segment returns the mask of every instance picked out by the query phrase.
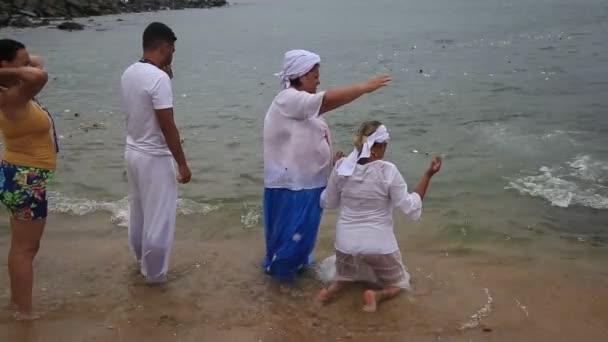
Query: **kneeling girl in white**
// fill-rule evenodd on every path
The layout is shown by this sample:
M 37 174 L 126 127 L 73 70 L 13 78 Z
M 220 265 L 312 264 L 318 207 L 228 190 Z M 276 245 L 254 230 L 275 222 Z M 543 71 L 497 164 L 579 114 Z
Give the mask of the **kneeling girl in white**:
M 336 274 L 334 280 L 330 286 L 321 290 L 318 297 L 324 304 L 348 283 L 368 279 L 371 274 L 383 287 L 379 290 L 368 289 L 364 293 L 364 311 L 374 312 L 378 303 L 396 296 L 404 289 L 409 289 L 409 275 L 405 268 L 393 230 L 393 208 L 396 207 L 413 220 L 421 218 L 422 201 L 431 179 L 441 168 L 441 160 L 436 156 L 413 193 L 409 193 L 406 182 L 394 164 L 383 160 L 389 140 L 389 134 L 385 126 L 376 121 L 362 123 L 355 139 L 355 149 L 348 157 L 338 162 L 330 177 L 328 185 L 321 196 L 321 206 L 326 209 L 340 209 L 339 217 L 336 228 Z

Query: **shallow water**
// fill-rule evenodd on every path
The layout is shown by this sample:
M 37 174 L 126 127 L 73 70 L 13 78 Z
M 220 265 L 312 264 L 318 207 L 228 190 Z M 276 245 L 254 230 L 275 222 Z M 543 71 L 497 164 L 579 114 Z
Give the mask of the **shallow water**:
M 228 8 L 150 13 L 97 18 L 86 31 L 69 33 L 50 29 L 3 29 L 1 34 L 24 41 L 33 53 L 45 55 L 52 79 L 40 99 L 56 114 L 63 151 L 50 202 L 52 213 L 36 265 L 35 302 L 44 319 L 32 324 L 14 323 L 6 311 L 0 311 L 0 335 L 16 341 L 189 341 L 382 340 L 451 341 L 606 340 L 608 321 L 605 311 L 608 276 L 604 269 L 608 240 L 608 88 L 606 63 L 608 3 L 601 0 L 484 1 L 480 0 L 397 1 L 245 0 Z M 363 80 L 376 73 L 391 72 L 393 85 L 328 116 L 337 149 L 350 150 L 350 135 L 360 122 L 371 117 L 385 122 L 393 134 L 388 157 L 399 166 L 412 187 L 435 152 L 444 156 L 444 170 L 433 181 L 421 222 L 413 223 L 397 217 L 397 237 L 413 280 L 414 292 L 383 306 L 375 317 L 360 313 L 360 288 L 350 290 L 338 301 L 321 311 L 310 304 L 321 284 L 312 271 L 291 288 L 281 288 L 264 276 L 259 265 L 263 252 L 260 212 L 262 181 L 261 138 L 263 115 L 279 87 L 272 75 L 278 70 L 285 49 L 307 48 L 322 54 L 322 88 Z M 160 20 L 172 26 L 179 37 L 174 67 L 176 115 L 194 175 L 192 184 L 181 187 L 177 232 L 168 286 L 145 288 L 128 251 L 126 185 L 123 161 L 123 119 L 117 87 L 123 69 L 138 58 L 141 30 L 151 20 Z M 335 212 L 324 217 L 316 253 L 319 262 L 332 254 Z M 0 223 L 0 254 L 7 252 L 9 236 L 4 214 Z M 0 303 L 8 300 L 8 280 L 4 269 L 0 274 Z
M 371 117 L 385 122 L 393 134 L 388 157 L 400 167 L 412 187 L 435 152 L 444 156 L 444 170 L 435 180 L 426 206 L 437 209 L 437 227 L 450 230 L 461 225 L 484 232 L 512 232 L 520 229 L 548 229 L 569 237 L 602 242 L 608 235 L 608 120 L 605 114 L 608 107 L 608 70 L 604 67 L 608 50 L 608 3 L 598 0 L 569 1 L 557 0 L 503 2 L 499 1 L 343 1 L 247 0 L 226 8 L 127 15 L 98 18 L 85 31 L 68 33 L 46 28 L 20 30 L 4 29 L 3 34 L 24 41 L 33 53 L 45 55 L 52 79 L 41 98 L 56 115 L 63 150 L 52 202 L 52 211 L 77 215 L 103 211 L 117 224 L 126 226 L 126 181 L 123 162 L 124 121 L 118 94 L 120 73 L 140 55 L 140 34 L 146 23 L 158 19 L 172 26 L 178 35 L 174 85 L 176 114 L 194 175 L 192 184 L 181 187 L 180 214 L 215 211 L 242 217 L 242 226 L 259 226 L 259 208 L 262 185 L 261 132 L 263 116 L 279 86 L 272 74 L 278 70 L 284 50 L 305 47 L 322 55 L 322 88 L 342 85 L 389 71 L 394 79 L 392 86 L 328 115 L 337 149 L 350 150 L 350 135 L 360 122 Z
M 370 315 L 361 311 L 363 286 L 353 286 L 322 309 L 313 300 L 322 285 L 313 272 L 304 273 L 294 285 L 280 286 L 263 274 L 260 264 L 263 247 L 263 233 L 258 229 L 241 230 L 238 217 L 227 218 L 220 212 L 211 212 L 207 216 L 189 215 L 179 217 L 168 284 L 158 287 L 145 286 L 127 246 L 126 230 L 112 225 L 102 213 L 79 217 L 55 215 L 47 228 L 36 264 L 35 303 L 42 319 L 29 323 L 15 322 L 6 310 L 0 308 L 0 333 L 7 341 L 42 342 L 61 340 L 66 342 L 101 341 L 255 341 L 371 341 L 533 341 L 568 341 L 582 338 L 586 341 L 606 341 L 608 317 L 605 311 L 608 285 L 604 253 L 546 235 L 533 239 L 522 233 L 507 240 L 504 236 L 480 236 L 467 229 L 466 234 L 434 231 L 432 222 L 422 222 L 399 232 L 398 237 L 406 264 L 412 276 L 413 291 L 381 305 L 377 313 Z M 321 260 L 330 254 L 333 241 L 333 215 L 328 215 L 323 222 L 316 257 Z M 10 244 L 5 222 L 0 224 L 0 254 L 5 254 Z M 0 275 L 0 301 L 8 302 L 8 280 L 4 269 Z

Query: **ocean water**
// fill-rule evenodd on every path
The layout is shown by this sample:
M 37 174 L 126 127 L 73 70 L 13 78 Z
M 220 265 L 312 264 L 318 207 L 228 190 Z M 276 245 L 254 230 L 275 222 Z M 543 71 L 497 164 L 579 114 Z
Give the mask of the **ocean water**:
M 429 162 L 431 153 L 444 157 L 444 169 L 434 180 L 426 203 L 439 227 L 466 227 L 497 232 L 521 229 L 545 229 L 570 236 L 591 237 L 600 242 L 608 237 L 608 67 L 608 2 L 600 0 L 511 0 L 439 0 L 435 1 L 391 0 L 309 0 L 244 0 L 226 8 L 148 13 L 95 18 L 84 32 L 64 32 L 46 28 L 1 30 L 0 35 L 23 41 L 32 53 L 44 55 L 52 78 L 40 98 L 55 113 L 62 149 L 56 181 L 52 187 L 51 210 L 72 215 L 88 215 L 100 210 L 108 213 L 108 220 L 124 227 L 127 223 L 126 178 L 123 159 L 124 119 L 119 96 L 119 78 L 124 69 L 139 58 L 141 33 L 148 22 L 159 20 L 171 25 L 178 37 L 174 66 L 175 113 L 193 174 L 193 182 L 180 188 L 179 215 L 215 213 L 240 216 L 243 227 L 259 227 L 262 181 L 261 133 L 265 111 L 280 87 L 275 77 L 286 49 L 302 48 L 315 51 L 322 56 L 321 89 L 348 84 L 385 72 L 394 76 L 392 85 L 328 115 L 336 148 L 349 152 L 352 133 L 363 120 L 376 119 L 386 124 L 392 135 L 388 156 L 402 171 L 413 188 Z

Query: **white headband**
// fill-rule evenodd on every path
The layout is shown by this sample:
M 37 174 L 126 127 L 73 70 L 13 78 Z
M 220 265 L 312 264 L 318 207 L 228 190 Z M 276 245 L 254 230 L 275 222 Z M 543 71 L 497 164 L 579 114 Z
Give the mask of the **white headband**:
M 361 153 L 355 148 L 346 159 L 342 161 L 341 165 L 337 168 L 338 175 L 343 176 L 351 176 L 354 172 L 356 166 L 359 160 L 363 158 L 369 158 L 371 155 L 371 148 L 376 142 L 380 143 L 384 143 L 389 141 L 390 136 L 385 126 L 381 124 L 374 133 L 367 137 L 361 149 Z
M 294 79 L 303 76 L 313 69 L 315 65 L 320 64 L 320 56 L 314 53 L 304 50 L 292 50 L 285 53 L 281 72 L 274 75 L 281 79 L 281 84 L 285 89 L 290 87 L 290 79 Z

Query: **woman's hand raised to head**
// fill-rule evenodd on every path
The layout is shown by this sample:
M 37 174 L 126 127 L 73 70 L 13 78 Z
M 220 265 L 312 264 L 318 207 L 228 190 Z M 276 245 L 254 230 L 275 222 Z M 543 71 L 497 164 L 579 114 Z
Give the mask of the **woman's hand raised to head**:
M 31 55 L 30 58 L 30 66 L 36 68 L 44 70 L 44 63 L 42 57 L 33 55 Z
M 165 71 L 171 80 L 174 76 L 173 74 L 172 67 L 171 65 L 167 65 L 163 67 L 162 66 L 161 70 Z
M 17 68 L 0 68 L 0 80 L 9 80 L 14 81 L 16 80 L 21 81 L 16 86 L 12 86 L 2 91 L 2 96 L 0 96 L 0 106 L 5 116 L 14 119 L 20 113 L 23 106 L 39 93 L 46 83 L 48 79 L 48 75 L 46 71 L 30 66 Z

